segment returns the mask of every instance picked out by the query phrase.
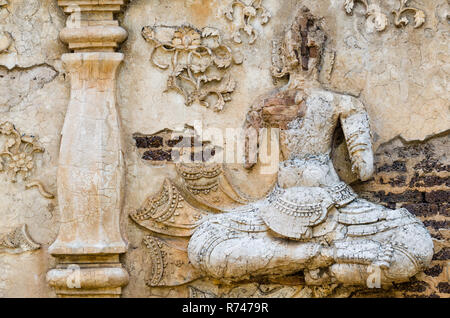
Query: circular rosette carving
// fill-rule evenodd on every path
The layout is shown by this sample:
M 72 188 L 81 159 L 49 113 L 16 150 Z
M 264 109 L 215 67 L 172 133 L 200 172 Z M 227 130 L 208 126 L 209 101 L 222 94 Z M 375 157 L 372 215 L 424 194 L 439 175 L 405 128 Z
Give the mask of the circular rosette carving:
M 13 124 L 9 122 L 5 122 L 0 125 L 0 137 L 4 136 L 3 150 L 0 150 L 0 171 L 6 171 L 9 175 L 12 182 L 16 182 L 19 173 L 25 181 L 29 176 L 35 166 L 34 161 L 34 153 L 45 151 L 39 144 L 37 139 L 33 136 L 20 134 L 15 128 Z

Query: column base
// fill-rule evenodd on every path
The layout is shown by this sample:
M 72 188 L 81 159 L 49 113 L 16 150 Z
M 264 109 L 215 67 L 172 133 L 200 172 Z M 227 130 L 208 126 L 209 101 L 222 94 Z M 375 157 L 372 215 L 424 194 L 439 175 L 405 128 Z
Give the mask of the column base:
M 69 297 L 80 298 L 119 298 L 121 295 L 122 287 L 128 284 L 129 276 L 127 272 L 120 263 L 118 255 L 107 256 L 87 255 L 79 256 L 56 256 L 58 259 L 58 264 L 56 268 L 51 270 L 47 273 L 47 283 L 54 288 L 58 297 L 65 298 Z

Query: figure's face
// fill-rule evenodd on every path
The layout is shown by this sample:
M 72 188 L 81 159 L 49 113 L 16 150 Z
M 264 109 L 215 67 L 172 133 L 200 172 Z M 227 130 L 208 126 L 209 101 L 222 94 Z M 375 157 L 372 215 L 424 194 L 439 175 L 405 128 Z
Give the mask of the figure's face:
M 301 18 L 285 33 L 284 41 L 285 59 L 290 69 L 291 74 L 302 75 L 306 77 L 315 71 L 320 61 L 320 56 L 325 39 L 325 35 L 317 25 L 315 21 L 305 18 Z
M 326 40 L 326 36 L 320 25 L 320 20 L 310 14 L 309 10 L 302 9 L 300 13 L 295 18 L 292 24 L 285 33 L 281 42 L 274 42 L 274 48 L 272 74 L 274 77 L 281 78 L 289 74 L 290 82 L 289 86 L 304 86 L 308 82 L 315 83 L 317 78 L 318 68 L 321 61 L 321 54 Z

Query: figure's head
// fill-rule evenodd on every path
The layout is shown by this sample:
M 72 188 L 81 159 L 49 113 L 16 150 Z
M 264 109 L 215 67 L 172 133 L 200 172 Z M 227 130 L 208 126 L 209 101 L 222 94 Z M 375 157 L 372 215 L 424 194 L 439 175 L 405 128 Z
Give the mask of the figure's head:
M 274 42 L 273 65 L 272 72 L 274 77 L 283 77 L 287 75 L 294 77 L 302 77 L 305 79 L 313 79 L 317 73 L 317 70 L 320 63 L 322 53 L 326 39 L 326 35 L 320 25 L 320 20 L 313 16 L 307 7 L 302 7 L 296 15 L 292 24 L 286 31 L 282 40 L 278 43 Z

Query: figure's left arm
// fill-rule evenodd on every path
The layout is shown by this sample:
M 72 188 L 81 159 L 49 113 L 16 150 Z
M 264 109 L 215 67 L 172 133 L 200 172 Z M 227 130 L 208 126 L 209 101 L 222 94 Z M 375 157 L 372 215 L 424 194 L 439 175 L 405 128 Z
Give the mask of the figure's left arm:
M 372 175 L 374 171 L 374 160 L 372 146 L 371 134 L 368 114 L 363 104 L 357 99 L 351 96 L 343 95 L 340 100 L 339 106 L 340 110 L 340 119 L 352 164 L 352 171 L 357 174 L 362 181 L 368 180 Z

